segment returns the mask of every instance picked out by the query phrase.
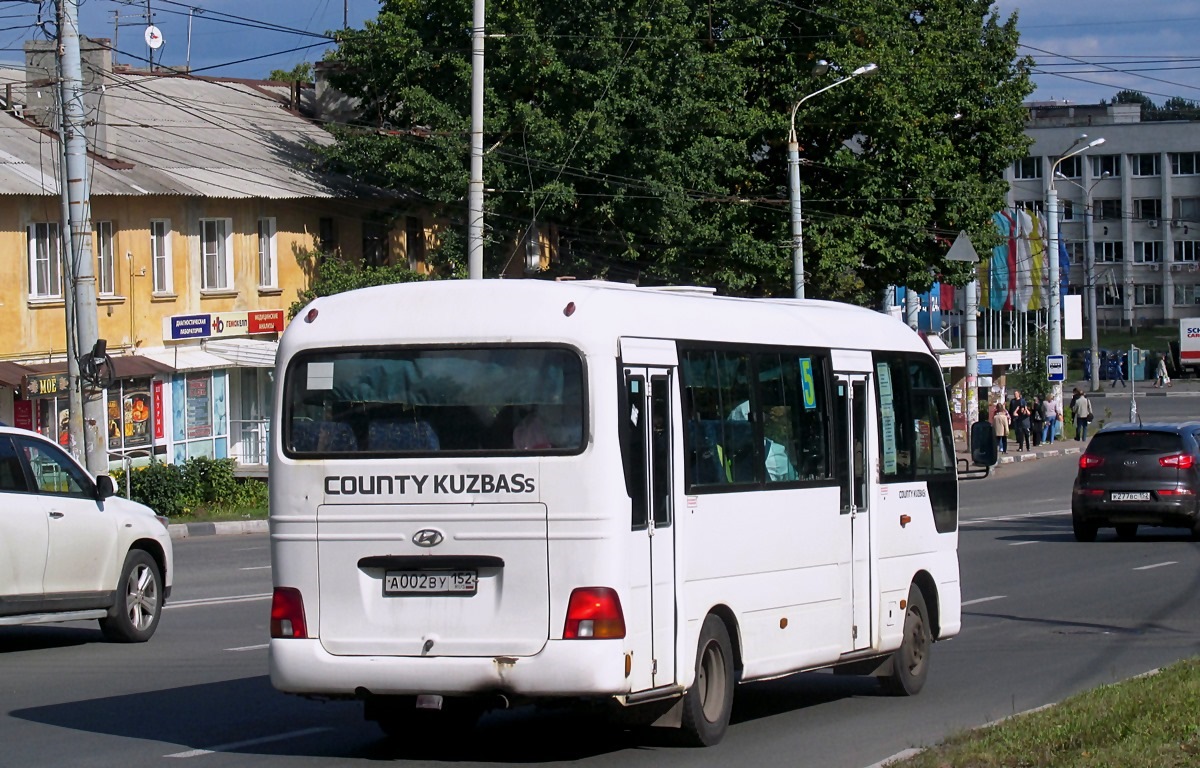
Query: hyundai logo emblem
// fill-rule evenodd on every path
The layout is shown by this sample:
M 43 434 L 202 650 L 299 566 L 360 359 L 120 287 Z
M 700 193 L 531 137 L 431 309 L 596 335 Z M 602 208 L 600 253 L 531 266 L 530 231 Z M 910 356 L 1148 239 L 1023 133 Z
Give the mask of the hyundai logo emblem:
M 433 529 L 422 529 L 414 534 L 411 541 L 417 546 L 427 548 L 436 546 L 443 542 L 444 536 L 440 531 Z

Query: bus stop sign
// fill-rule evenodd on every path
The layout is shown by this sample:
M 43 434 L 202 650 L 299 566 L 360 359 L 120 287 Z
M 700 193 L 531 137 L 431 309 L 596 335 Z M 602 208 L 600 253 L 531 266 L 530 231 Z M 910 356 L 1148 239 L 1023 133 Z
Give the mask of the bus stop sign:
M 1066 368 L 1064 355 L 1047 355 L 1046 362 L 1047 380 L 1053 382 L 1061 382 L 1065 381 Z

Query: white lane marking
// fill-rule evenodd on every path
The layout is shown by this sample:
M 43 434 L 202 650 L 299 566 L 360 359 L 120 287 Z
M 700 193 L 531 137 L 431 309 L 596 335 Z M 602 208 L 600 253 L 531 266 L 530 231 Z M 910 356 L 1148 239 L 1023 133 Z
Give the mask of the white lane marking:
M 187 758 L 211 754 L 215 752 L 224 752 L 247 747 L 305 736 L 332 730 L 330 727 L 315 727 L 276 735 L 218 745 L 208 749 L 196 749 L 170 754 L 163 756 L 170 758 Z
M 960 605 L 963 607 L 1003 599 L 1004 599 L 1008 596 L 1000 595 L 985 597 L 962 602 Z
M 270 564 L 265 566 L 243 567 L 238 570 L 245 571 L 262 570 L 271 568 Z
M 224 649 L 225 651 L 234 652 L 249 651 L 269 648 L 269 644 L 257 644 L 257 645 L 229 648 Z
M 1011 515 L 983 518 L 976 518 L 969 520 L 960 520 L 960 526 L 970 525 L 988 522 L 1003 522 L 1019 520 L 1030 518 L 1063 515 L 1070 514 L 1070 509 L 1064 509 L 1024 514 Z
M 204 598 L 189 600 L 172 602 L 165 605 L 164 609 L 226 604 L 262 600 L 267 600 L 272 598 L 272 593 L 261 593 L 256 594 L 236 596 L 209 598 Z
M 1023 545 L 1041 543 L 1039 540 L 1021 540 L 1023 541 L 1010 542 L 1008 546 L 1019 546 Z
M 1178 564 L 1177 561 L 1167 561 L 1165 562 L 1149 565 L 1133 568 L 1133 570 L 1138 571 L 1150 570 L 1151 569 Z

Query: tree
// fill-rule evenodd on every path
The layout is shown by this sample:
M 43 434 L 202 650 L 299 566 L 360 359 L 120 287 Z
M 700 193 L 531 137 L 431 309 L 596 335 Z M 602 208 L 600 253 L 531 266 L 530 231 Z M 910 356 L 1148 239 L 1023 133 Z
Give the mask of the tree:
M 270 72 L 268 79 L 272 81 L 285 82 L 307 82 L 311 83 L 313 80 L 313 67 L 311 63 L 307 62 L 303 62 L 298 64 L 290 70 L 275 69 Z
M 972 269 L 943 259 L 958 231 L 967 230 L 978 247 L 989 247 L 996 237 L 989 216 L 1004 203 L 1003 169 L 1025 153 L 1023 98 L 1031 92 L 1027 60 L 1017 58 L 1015 17 L 1001 23 L 986 0 L 927 0 L 923 2 L 826 0 L 814 11 L 768 0 L 717 0 L 701 4 L 675 0 L 500 0 L 489 3 L 486 57 L 485 139 L 486 275 L 501 273 L 520 257 L 516 245 L 531 224 L 555 224 L 561 245 L 556 271 L 573 275 L 715 285 L 726 292 L 751 295 L 792 294 L 786 146 L 789 113 L 796 101 L 868 61 L 880 64 L 879 77 L 857 79 L 806 103 L 798 114 L 805 218 L 804 245 L 810 295 L 869 302 L 890 282 L 926 289 L 936 274 L 962 284 Z M 377 19 L 340 37 L 333 83 L 363 105 L 362 122 L 381 130 L 343 126 L 328 157 L 330 168 L 415 195 L 464 230 L 469 138 L 471 0 L 384 0 Z M 838 63 L 841 69 L 816 80 L 809 74 L 819 58 Z M 461 264 L 465 257 L 445 251 L 447 260 Z

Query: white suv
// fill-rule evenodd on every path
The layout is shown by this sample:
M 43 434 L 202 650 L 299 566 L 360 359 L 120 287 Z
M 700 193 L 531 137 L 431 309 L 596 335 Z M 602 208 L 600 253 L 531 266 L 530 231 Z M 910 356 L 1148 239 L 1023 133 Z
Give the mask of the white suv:
M 58 445 L 34 432 L 0 425 L 0 626 L 98 619 L 105 638 L 121 642 L 144 642 L 153 635 L 173 579 L 173 551 L 166 520 L 148 507 L 114 495 L 113 481 L 105 474 L 95 479 Z

